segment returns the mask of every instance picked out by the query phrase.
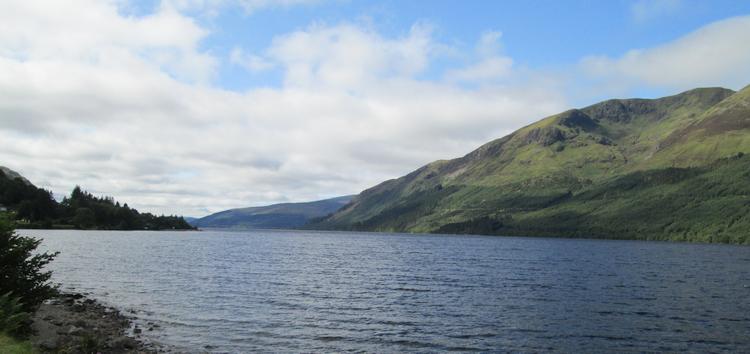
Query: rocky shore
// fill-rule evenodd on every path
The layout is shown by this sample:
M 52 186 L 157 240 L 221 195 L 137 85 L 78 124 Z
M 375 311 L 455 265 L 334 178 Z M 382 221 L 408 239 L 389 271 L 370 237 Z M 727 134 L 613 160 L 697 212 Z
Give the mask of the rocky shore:
M 168 351 L 155 344 L 144 341 L 141 336 L 143 329 L 136 326 L 131 319 L 116 309 L 101 304 L 78 293 L 68 293 L 43 303 L 34 316 L 32 327 L 35 334 L 30 338 L 33 345 L 42 353 L 160 353 Z M 152 326 L 144 330 L 153 330 Z

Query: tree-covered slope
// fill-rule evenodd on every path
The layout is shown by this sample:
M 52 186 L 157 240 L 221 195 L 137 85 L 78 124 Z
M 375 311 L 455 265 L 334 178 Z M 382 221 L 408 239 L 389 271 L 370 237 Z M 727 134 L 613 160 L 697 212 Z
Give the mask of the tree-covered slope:
M 485 145 L 461 158 L 431 163 L 403 177 L 385 182 L 361 193 L 347 207 L 311 227 L 384 231 L 478 233 L 533 235 L 667 239 L 744 242 L 748 237 L 740 232 L 741 223 L 722 230 L 723 236 L 717 236 L 718 219 L 727 213 L 707 207 L 716 203 L 715 194 L 702 194 L 691 202 L 701 204 L 691 211 L 705 227 L 692 226 L 687 230 L 665 224 L 666 220 L 688 214 L 688 210 L 666 203 L 658 220 L 638 218 L 631 220 L 635 228 L 617 227 L 612 223 L 623 215 L 636 215 L 675 185 L 639 188 L 620 195 L 624 208 L 598 207 L 594 216 L 583 207 L 597 204 L 586 199 L 593 191 L 613 188 L 619 180 L 636 180 L 651 173 L 668 175 L 675 171 L 700 171 L 722 159 L 750 152 L 750 88 L 735 92 L 720 88 L 702 88 L 659 99 L 608 100 L 585 108 L 570 110 L 544 119 Z M 689 182 L 694 194 L 706 189 L 712 184 L 702 184 L 701 179 Z M 729 167 L 745 163 L 744 158 L 723 161 L 726 171 L 736 171 Z M 731 202 L 725 200 L 717 205 L 741 208 L 741 194 Z M 562 215 L 568 215 L 572 221 L 565 223 Z M 648 233 L 632 231 L 649 228 Z M 735 174 L 742 184 L 743 174 Z M 722 179 L 719 183 L 728 183 L 730 179 Z
M 148 213 L 141 213 L 126 204 L 122 205 L 110 197 L 96 197 L 76 186 L 69 197 L 65 197 L 60 204 L 54 199 L 51 192 L 37 187 L 16 172 L 0 166 L 0 206 L 13 212 L 18 221 L 19 227 L 34 228 L 71 228 L 121 230 L 140 230 L 193 229 L 181 216 L 158 216 Z
M 233 209 L 219 212 L 190 222 L 197 227 L 210 228 L 260 229 L 296 228 L 304 225 L 315 218 L 325 217 L 335 212 L 349 202 L 354 196 L 345 196 L 317 201 L 301 203 L 284 203 L 267 206 Z
M 27 185 L 31 185 L 31 182 L 17 172 L 3 166 L 0 166 L 0 172 L 2 172 L 5 177 L 11 180 L 13 180 L 20 179 L 23 183 Z

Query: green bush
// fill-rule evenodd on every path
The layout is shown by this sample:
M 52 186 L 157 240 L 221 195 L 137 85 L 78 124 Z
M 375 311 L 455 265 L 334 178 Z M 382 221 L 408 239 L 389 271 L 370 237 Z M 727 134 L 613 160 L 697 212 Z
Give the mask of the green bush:
M 44 267 L 56 257 L 57 253 L 41 253 L 35 252 L 41 241 L 30 237 L 19 236 L 15 231 L 15 225 L 7 214 L 0 214 L 0 294 L 10 294 L 21 299 L 20 307 L 24 312 L 33 313 L 43 301 L 55 295 L 58 290 L 49 282 L 51 271 L 45 271 Z

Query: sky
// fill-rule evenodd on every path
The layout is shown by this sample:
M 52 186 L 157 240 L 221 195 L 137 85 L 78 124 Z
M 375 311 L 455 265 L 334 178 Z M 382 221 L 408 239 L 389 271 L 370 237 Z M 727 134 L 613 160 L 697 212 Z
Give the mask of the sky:
M 738 90 L 750 83 L 750 1 L 639 0 L 635 1 L 507 1 L 205 0 L 67 0 L 0 0 L 0 164 L 16 170 L 60 199 L 78 185 L 96 195 L 112 196 L 142 211 L 198 217 L 231 208 L 314 200 L 356 193 L 388 179 L 396 178 L 432 161 L 462 156 L 481 145 L 553 113 L 615 97 L 661 97 L 697 87 L 720 86 Z

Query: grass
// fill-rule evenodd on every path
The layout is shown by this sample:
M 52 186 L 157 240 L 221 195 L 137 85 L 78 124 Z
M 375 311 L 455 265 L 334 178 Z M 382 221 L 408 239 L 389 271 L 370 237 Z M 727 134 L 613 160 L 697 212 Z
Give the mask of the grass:
M 29 341 L 20 341 L 4 334 L 0 333 L 0 353 L 7 354 L 31 354 L 36 352 Z
M 708 166 L 695 168 L 670 168 L 631 173 L 608 181 L 590 186 L 566 197 L 550 198 L 545 199 L 519 195 L 517 200 L 511 200 L 505 205 L 513 205 L 515 209 L 505 209 L 505 214 L 489 213 L 469 215 L 463 220 L 443 225 L 437 232 L 540 236 L 614 238 L 748 244 L 750 240 L 750 163 L 749 157 L 736 157 L 718 161 Z M 494 210 L 504 210 L 501 206 Z

